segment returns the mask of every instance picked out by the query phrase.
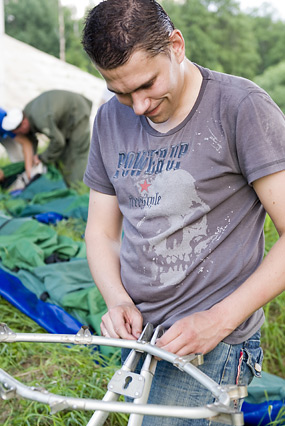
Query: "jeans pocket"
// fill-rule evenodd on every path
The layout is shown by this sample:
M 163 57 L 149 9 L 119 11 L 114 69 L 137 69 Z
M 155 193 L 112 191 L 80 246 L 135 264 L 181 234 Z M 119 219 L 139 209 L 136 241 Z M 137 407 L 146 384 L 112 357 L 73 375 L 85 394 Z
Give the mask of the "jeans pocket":
M 248 347 L 243 349 L 243 359 L 241 375 L 241 380 L 245 383 L 241 383 L 247 385 L 252 381 L 252 380 L 254 376 L 257 377 L 261 377 L 262 367 L 263 356 L 263 352 L 261 347 L 253 348 L 248 348 Z

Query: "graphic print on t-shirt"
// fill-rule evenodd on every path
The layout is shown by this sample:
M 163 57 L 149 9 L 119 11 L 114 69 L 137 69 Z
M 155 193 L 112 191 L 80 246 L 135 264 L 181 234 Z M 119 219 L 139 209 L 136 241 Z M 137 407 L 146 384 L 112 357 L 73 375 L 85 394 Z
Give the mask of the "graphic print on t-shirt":
M 139 219 L 135 225 L 145 242 L 143 250 L 151 264 L 151 281 L 162 287 L 181 284 L 201 251 L 206 248 L 212 238 L 208 236 L 207 213 L 210 209 L 199 196 L 195 184 L 195 179 L 189 172 L 183 169 L 183 161 L 189 161 L 189 144 L 181 143 L 181 144 L 157 150 L 140 152 L 120 153 L 118 160 L 118 167 L 114 175 L 115 179 L 131 178 L 133 183 L 133 191 L 128 194 L 128 209 L 137 210 Z
M 169 148 L 164 148 L 149 150 L 144 150 L 136 152 L 132 151 L 128 152 L 120 152 L 118 158 L 118 165 L 113 178 L 117 179 L 121 177 L 145 175 L 151 175 L 160 173 L 166 170 L 167 171 L 179 169 L 181 165 L 181 160 L 189 151 L 189 143 L 181 143 L 177 145 L 173 145 Z
M 209 212 L 209 208 L 200 198 L 195 187 L 195 180 L 189 173 L 184 170 L 178 170 L 170 172 L 162 172 L 161 174 L 154 176 L 148 189 L 148 199 L 153 200 L 157 200 L 157 202 L 146 204 L 143 210 L 142 218 L 137 224 L 138 231 L 149 236 L 143 250 L 152 258 L 151 269 L 153 282 L 159 282 L 161 287 L 180 284 L 185 278 L 189 269 L 201 251 L 205 249 L 213 237 L 208 237 L 207 228 L 207 217 L 205 213 Z M 153 231 L 155 225 L 155 232 L 150 236 L 149 230 L 150 224 Z

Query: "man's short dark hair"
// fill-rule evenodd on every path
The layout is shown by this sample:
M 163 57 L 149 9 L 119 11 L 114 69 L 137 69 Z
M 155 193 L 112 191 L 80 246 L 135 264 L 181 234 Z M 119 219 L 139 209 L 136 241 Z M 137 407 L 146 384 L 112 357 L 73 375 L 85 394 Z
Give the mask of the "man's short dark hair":
M 82 42 L 84 49 L 94 63 L 103 69 L 113 69 L 126 63 L 134 51 L 138 49 L 144 50 L 151 56 L 155 56 L 160 53 L 164 53 L 169 54 L 170 35 L 174 29 L 174 25 L 160 4 L 153 0 L 105 0 L 89 11 L 84 25 Z

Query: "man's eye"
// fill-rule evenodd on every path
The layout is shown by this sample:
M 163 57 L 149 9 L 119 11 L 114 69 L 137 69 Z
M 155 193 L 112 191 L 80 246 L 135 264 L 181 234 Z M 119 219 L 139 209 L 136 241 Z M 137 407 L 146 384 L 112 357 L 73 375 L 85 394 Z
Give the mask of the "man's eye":
M 153 83 L 150 83 L 148 84 L 143 87 L 144 89 L 148 89 L 152 87 L 153 85 Z

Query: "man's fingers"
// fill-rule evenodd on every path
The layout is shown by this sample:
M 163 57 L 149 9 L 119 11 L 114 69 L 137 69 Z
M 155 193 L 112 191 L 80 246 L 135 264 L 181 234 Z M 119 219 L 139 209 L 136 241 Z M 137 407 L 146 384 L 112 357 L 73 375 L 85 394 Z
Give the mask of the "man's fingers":
M 101 334 L 105 337 L 120 338 L 120 337 L 116 332 L 113 326 L 112 320 L 111 319 L 108 313 L 102 317 L 102 321 L 100 326 L 101 330 Z
M 178 339 L 182 334 L 182 330 L 174 324 L 174 325 L 167 330 L 157 341 L 157 346 L 160 347 L 164 347 L 164 348 Z
M 158 339 L 156 343 L 159 348 L 166 350 L 170 352 L 175 353 L 181 355 L 185 346 L 185 341 L 182 334 L 179 334 L 172 339 L 168 339 L 164 341 L 163 341 L 160 339 Z
M 140 335 L 142 330 L 142 317 L 140 313 L 135 309 L 127 310 L 129 309 L 122 309 L 121 307 L 119 308 L 112 309 L 105 314 L 102 318 L 101 329 L 101 333 L 107 337 L 118 338 L 133 340 L 137 339 Z

